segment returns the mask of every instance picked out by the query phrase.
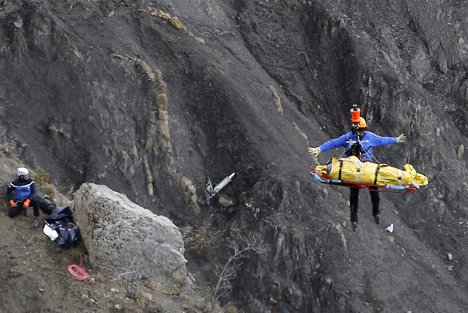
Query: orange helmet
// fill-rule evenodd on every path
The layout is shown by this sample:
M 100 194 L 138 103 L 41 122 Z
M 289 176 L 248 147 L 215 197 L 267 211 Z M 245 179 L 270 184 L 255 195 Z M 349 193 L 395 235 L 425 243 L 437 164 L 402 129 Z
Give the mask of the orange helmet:
M 360 117 L 359 122 L 359 128 L 367 128 L 367 125 L 366 120 L 362 117 Z

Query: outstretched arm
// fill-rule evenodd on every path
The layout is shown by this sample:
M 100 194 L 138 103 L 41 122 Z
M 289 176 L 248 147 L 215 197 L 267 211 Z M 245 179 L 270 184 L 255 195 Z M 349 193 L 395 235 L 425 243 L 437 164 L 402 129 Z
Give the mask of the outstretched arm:
M 396 136 L 397 142 L 398 143 L 405 143 L 406 141 L 406 135 L 405 137 L 404 133 L 400 134 L 397 138 Z
M 371 144 L 375 147 L 393 144 L 401 143 L 405 142 L 406 138 L 404 134 L 401 134 L 397 137 L 385 137 L 374 134 L 371 134 L 375 137 L 372 139 L 371 139 L 373 144 Z
M 320 154 L 321 150 L 320 151 L 320 147 L 314 147 L 316 148 L 309 147 L 308 149 L 308 153 L 309 152 L 311 156 L 316 157 Z
M 349 138 L 351 133 L 347 133 L 337 138 L 333 139 L 332 139 L 315 148 L 309 147 L 308 151 L 312 156 L 316 157 L 322 152 L 337 148 L 341 146 L 345 147 L 346 146 L 346 142 Z

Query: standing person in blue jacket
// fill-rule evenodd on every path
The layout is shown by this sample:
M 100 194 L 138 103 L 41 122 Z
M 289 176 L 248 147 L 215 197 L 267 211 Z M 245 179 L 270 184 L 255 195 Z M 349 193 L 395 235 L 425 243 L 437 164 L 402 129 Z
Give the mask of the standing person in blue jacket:
M 364 118 L 360 117 L 357 128 L 337 138 L 330 140 L 315 148 L 309 147 L 308 151 L 311 155 L 316 157 L 322 152 L 341 147 L 345 148 L 345 154 L 348 156 L 355 155 L 363 162 L 367 162 L 372 161 L 373 157 L 372 149 L 375 147 L 405 142 L 406 138 L 404 134 L 401 134 L 397 137 L 385 137 L 379 136 L 367 130 L 367 124 Z M 358 221 L 358 210 L 359 188 L 350 188 L 350 207 L 351 223 L 354 231 L 356 230 Z M 380 211 L 379 207 L 380 197 L 376 187 L 369 187 L 370 195 L 372 203 L 372 213 L 377 224 L 380 224 Z
M 7 191 L 7 197 L 9 201 L 10 206 L 8 214 L 10 217 L 14 217 L 22 213 L 26 213 L 27 208 L 31 205 L 33 206 L 34 216 L 33 226 L 35 229 L 38 225 L 37 218 L 39 215 L 39 205 L 31 199 L 35 193 L 35 185 L 33 180 L 29 176 L 29 172 L 27 168 L 21 167 L 17 169 L 17 174 L 18 178 L 9 184 Z

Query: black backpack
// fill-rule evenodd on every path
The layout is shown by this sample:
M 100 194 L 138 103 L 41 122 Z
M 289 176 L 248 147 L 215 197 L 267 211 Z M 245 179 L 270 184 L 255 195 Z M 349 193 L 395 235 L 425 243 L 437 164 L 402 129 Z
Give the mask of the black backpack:
M 56 207 L 56 206 L 55 202 L 46 195 L 40 192 L 35 192 L 33 196 L 31 197 L 32 201 L 34 201 L 45 214 L 51 214 Z

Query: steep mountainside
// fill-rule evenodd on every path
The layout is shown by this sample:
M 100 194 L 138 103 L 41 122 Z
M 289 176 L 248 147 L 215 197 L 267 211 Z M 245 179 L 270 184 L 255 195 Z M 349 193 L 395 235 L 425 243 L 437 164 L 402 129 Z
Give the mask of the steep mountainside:
M 240 258 L 231 289 L 218 300 L 247 312 L 468 312 L 468 272 L 466 182 L 468 123 L 468 7 L 465 1 L 381 0 L 370 1 L 238 0 L 121 1 L 101 0 L 0 0 L 0 103 L 2 122 L 0 129 L 3 142 L 16 141 L 21 158 L 28 164 L 48 170 L 60 188 L 76 190 L 84 181 L 106 185 L 156 213 L 169 216 L 186 234 L 188 266 L 202 289 L 217 285 L 213 267 L 225 264 L 233 250 L 228 247 L 242 238 L 261 238 L 262 246 Z M 309 168 L 342 151 L 328 152 L 313 160 L 306 150 L 349 130 L 349 106 L 358 103 L 368 121 L 370 130 L 388 137 L 406 133 L 407 144 L 375 149 L 378 160 L 401 168 L 408 161 L 430 178 L 430 187 L 413 195 L 382 194 L 382 225 L 376 225 L 372 219 L 368 192 L 361 192 L 359 229 L 354 233 L 348 225 L 348 190 L 311 183 Z M 204 188 L 208 176 L 215 183 L 234 171 L 236 175 L 221 197 L 206 206 Z M 391 235 L 383 229 L 393 223 L 396 231 Z M 2 294 L 10 295 L 8 285 Z

